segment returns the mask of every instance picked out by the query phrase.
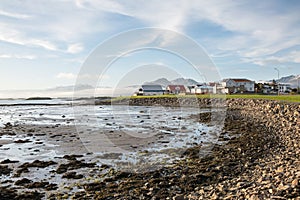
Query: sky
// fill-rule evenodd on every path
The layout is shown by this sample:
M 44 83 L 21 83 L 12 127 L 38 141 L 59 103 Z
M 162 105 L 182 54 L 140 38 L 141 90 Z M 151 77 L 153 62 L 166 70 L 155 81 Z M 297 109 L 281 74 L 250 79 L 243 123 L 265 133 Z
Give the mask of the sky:
M 268 80 L 277 78 L 275 67 L 279 70 L 281 76 L 296 75 L 300 74 L 300 1 L 296 0 L 238 0 L 166 0 L 162 1 L 154 0 L 143 1 L 79 0 L 1 0 L 0 7 L 0 91 L 37 90 L 82 83 L 93 78 L 97 78 L 97 84 L 106 87 L 112 87 L 121 83 L 132 84 L 138 84 L 141 80 L 165 77 L 170 79 L 178 77 L 193 78 L 198 81 L 204 80 L 209 81 L 214 78 L 248 78 L 254 80 Z M 94 71 L 92 75 L 83 72 L 92 54 L 94 67 L 101 62 L 104 47 L 106 52 L 118 53 L 116 59 L 106 67 L 104 72 Z M 203 58 L 205 62 L 199 63 L 200 69 L 193 69 L 193 63 L 186 59 L 187 54 L 193 54 L 194 58 Z M 111 41 L 118 41 L 117 36 L 122 36 L 120 44 L 122 52 L 118 52 L 117 43 L 112 45 L 117 49 L 110 49 L 109 45 Z M 190 41 L 197 43 L 203 50 L 193 51 L 186 44 Z M 213 72 L 200 71 L 205 68 L 214 68 Z M 158 34 L 150 28 L 165 30 Z M 169 49 L 175 47 L 183 56 Z M 210 78 L 207 73 L 217 73 Z M 132 34 L 124 36 L 128 31 Z M 147 49 L 147 45 L 155 48 Z M 183 38 L 188 42 L 182 42 Z

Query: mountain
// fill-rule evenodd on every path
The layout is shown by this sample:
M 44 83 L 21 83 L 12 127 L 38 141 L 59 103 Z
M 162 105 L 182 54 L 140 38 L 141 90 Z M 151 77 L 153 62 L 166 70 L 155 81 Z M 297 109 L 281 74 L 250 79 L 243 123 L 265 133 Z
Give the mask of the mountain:
M 298 85 L 298 79 L 299 81 L 299 85 L 300 83 L 300 75 L 289 75 L 291 76 L 282 77 L 279 79 L 275 81 L 279 81 L 279 83 L 288 83 L 292 85 L 292 87 L 297 87 Z
M 176 79 L 171 81 L 172 84 L 177 85 L 187 85 L 185 86 L 192 85 L 197 85 L 198 83 L 198 82 L 192 79 L 188 78 L 186 79 L 182 78 L 178 78 Z
M 168 79 L 164 78 L 160 78 L 154 81 L 148 82 L 143 83 L 146 85 L 157 85 L 155 84 L 161 85 L 165 87 L 168 85 L 186 85 L 186 86 L 190 85 L 194 85 L 198 84 L 198 82 L 192 79 L 188 78 L 187 79 L 183 78 L 179 78 L 169 81 Z
M 59 86 L 54 88 L 50 88 L 45 91 L 62 91 L 60 92 L 65 91 L 73 91 L 75 86 L 73 85 L 69 85 L 71 86 Z M 78 84 L 80 85 L 76 85 L 76 89 L 77 91 L 81 90 L 92 89 L 94 88 L 90 85 L 86 84 Z

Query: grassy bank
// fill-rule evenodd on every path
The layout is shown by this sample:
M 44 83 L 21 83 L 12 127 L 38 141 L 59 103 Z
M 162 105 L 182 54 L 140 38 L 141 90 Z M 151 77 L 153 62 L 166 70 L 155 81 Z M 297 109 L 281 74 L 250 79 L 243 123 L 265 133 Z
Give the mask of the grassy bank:
M 203 95 L 184 95 L 180 96 L 172 95 L 164 95 L 144 96 L 134 96 L 128 97 L 130 96 L 120 97 L 115 98 L 111 101 L 118 101 L 130 98 L 134 99 L 153 98 L 178 98 L 176 97 L 185 98 L 196 98 L 194 97 L 201 98 L 218 98 L 237 99 L 237 98 L 244 99 L 259 99 L 274 100 L 279 101 L 296 102 L 300 103 L 300 95 L 279 95 L 281 96 L 273 95 L 269 95 L 249 94 L 243 94 L 223 95 L 210 95 L 207 94 Z

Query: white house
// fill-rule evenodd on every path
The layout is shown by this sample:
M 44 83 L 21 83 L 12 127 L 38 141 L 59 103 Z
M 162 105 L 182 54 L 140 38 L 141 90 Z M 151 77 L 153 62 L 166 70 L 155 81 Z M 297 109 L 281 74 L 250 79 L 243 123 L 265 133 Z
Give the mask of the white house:
M 224 79 L 221 83 L 221 84 L 223 87 L 228 89 L 228 93 L 239 93 L 250 92 L 254 92 L 255 90 L 255 82 L 247 79 L 241 79 L 236 78 L 232 79 Z
M 140 89 L 138 90 L 137 95 L 149 96 L 154 95 L 161 95 L 165 94 L 165 90 L 163 89 L 161 85 L 142 85 Z
M 279 92 L 282 93 L 287 93 L 291 92 L 291 84 L 285 83 L 279 83 Z
M 206 94 L 213 93 L 213 87 L 208 85 L 199 85 L 195 86 L 189 86 L 190 92 L 192 94 Z

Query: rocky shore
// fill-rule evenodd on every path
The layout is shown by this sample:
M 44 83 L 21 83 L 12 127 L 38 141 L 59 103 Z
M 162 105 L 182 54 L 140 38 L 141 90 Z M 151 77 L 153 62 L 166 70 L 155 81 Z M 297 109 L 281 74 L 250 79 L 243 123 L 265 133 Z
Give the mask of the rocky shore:
M 84 155 L 65 155 L 62 159 L 64 163 L 58 163 L 51 161 L 36 161 L 18 166 L 14 161 L 7 159 L 0 162 L 0 175 L 5 176 L 12 173 L 20 178 L 14 181 L 10 180 L 2 181 L 0 188 L 0 199 L 91 199 L 220 199 L 300 199 L 300 104 L 262 100 L 226 99 L 227 111 L 224 127 L 220 134 L 219 141 L 227 141 L 222 145 L 215 144 L 209 155 L 203 157 L 198 155 L 202 145 L 187 149 L 179 161 L 155 171 L 136 173 L 115 170 L 109 166 L 98 166 L 94 163 L 81 160 Z M 50 173 L 63 174 L 63 180 L 72 179 L 81 180 L 76 183 L 77 190 L 72 192 L 56 190 L 58 186 L 45 180 L 34 183 L 29 177 L 22 177 L 23 173 L 32 168 L 42 169 L 52 166 L 56 168 Z M 119 104 L 136 105 L 185 106 L 197 104 L 201 107 L 209 107 L 213 105 L 220 105 L 225 102 L 214 99 L 163 99 L 139 99 L 113 103 Z M 189 119 L 206 123 L 210 122 L 211 113 L 202 113 L 198 115 L 191 115 Z M 1 131 L 1 135 L 12 133 L 15 127 L 9 124 Z M 83 172 L 87 170 L 92 179 L 88 181 L 81 181 L 87 174 Z M 34 188 L 29 192 L 21 192 L 25 188 Z M 74 188 L 74 184 L 67 187 Z M 80 169 L 84 171 L 73 171 Z M 17 166 L 17 170 L 12 167 Z M 25 133 L 29 130 L 24 129 Z
M 122 173 L 115 176 L 118 178 L 102 182 L 103 187 L 94 197 L 101 199 L 111 199 L 115 198 L 134 199 L 249 199 L 253 200 L 266 199 L 300 199 L 300 150 L 299 146 L 300 142 L 300 135 L 299 131 L 300 125 L 300 104 L 279 103 L 274 101 L 237 99 L 235 100 L 227 100 L 228 109 L 224 129 L 220 136 L 220 140 L 225 140 L 224 135 L 228 133 L 231 137 L 230 141 L 225 145 L 215 145 L 210 155 L 203 158 L 199 157 L 199 147 L 191 148 L 186 152 L 187 158 L 183 159 L 179 162 L 170 167 L 159 170 L 154 173 L 138 174 L 126 174 Z M 207 124 L 209 113 L 205 113 L 198 116 L 190 116 Z M 145 105 L 150 105 L 152 100 L 148 100 Z M 163 99 L 156 100 L 155 101 L 158 105 Z M 138 99 L 138 105 L 143 105 L 140 99 Z M 211 101 L 201 99 L 200 103 Z M 212 104 L 208 103 L 203 105 L 204 108 Z

